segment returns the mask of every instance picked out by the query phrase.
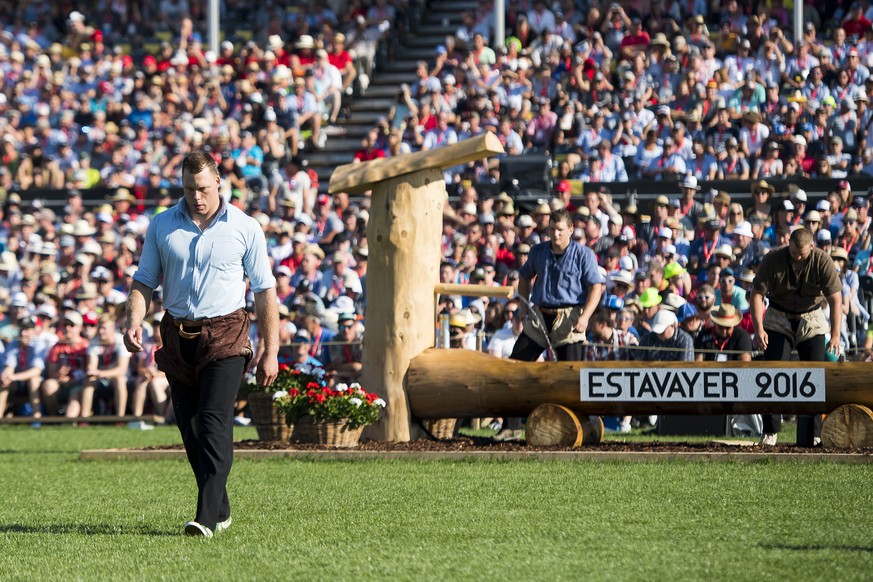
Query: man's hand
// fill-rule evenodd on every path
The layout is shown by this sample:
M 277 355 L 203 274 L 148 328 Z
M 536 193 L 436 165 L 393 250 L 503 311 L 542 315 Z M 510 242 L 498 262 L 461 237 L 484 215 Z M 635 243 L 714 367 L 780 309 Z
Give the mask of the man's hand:
M 767 349 L 768 343 L 768 335 L 766 331 L 762 330 L 755 334 L 754 341 L 754 346 L 758 349 L 762 351 Z
M 577 320 L 574 326 L 574 330 L 578 333 L 586 333 L 589 321 L 589 319 L 582 314 Z
M 826 349 L 827 353 L 834 354 L 835 358 L 840 356 L 842 350 L 839 337 L 834 337 L 832 336 L 829 341 Z
M 142 341 L 142 330 L 141 326 L 132 326 L 125 330 L 123 337 L 125 348 L 131 353 L 136 353 L 143 350 Z
M 258 385 L 265 386 L 271 386 L 276 379 L 278 374 L 278 362 L 276 356 L 270 357 L 263 355 L 259 361 L 257 366 L 256 379 Z

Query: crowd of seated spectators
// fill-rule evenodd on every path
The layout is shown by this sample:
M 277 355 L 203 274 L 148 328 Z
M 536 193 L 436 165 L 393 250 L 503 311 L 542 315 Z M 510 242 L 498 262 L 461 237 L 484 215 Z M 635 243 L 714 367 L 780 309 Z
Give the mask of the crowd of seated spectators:
M 863 331 L 869 317 L 858 290 L 872 272 L 869 193 L 853 191 L 849 181 L 872 163 L 866 129 L 871 116 L 866 106 L 873 41 L 867 5 L 806 7 L 803 39 L 791 39 L 787 11 L 764 3 L 681 1 L 607 3 L 535 0 L 508 4 L 505 46 L 494 46 L 492 3 L 472 3 L 460 26 L 398 89 L 396 102 L 364 138 L 357 162 L 436 148 L 494 130 L 509 155 L 546 152 L 558 162 L 553 197 L 525 210 L 509 195 L 481 196 L 475 183 L 501 181 L 495 159 L 446 170 L 445 177 L 457 202 L 446 208 L 440 278 L 445 282 L 514 285 L 531 245 L 546 241 L 550 212 L 565 207 L 574 214 L 574 239 L 594 249 L 608 280 L 602 313 L 592 322 L 590 358 L 695 358 L 693 339 L 714 325 L 709 315 L 723 303 L 733 306 L 742 321 L 735 327 L 750 329 L 746 293 L 761 255 L 785 243 L 792 229 L 805 226 L 842 266 L 847 314 L 860 320 L 859 336 L 843 338 L 847 347 L 873 344 Z M 358 377 L 366 295 L 368 198 L 322 194 L 306 156 L 323 145 L 327 128 L 342 115 L 343 96 L 372 71 L 374 44 L 390 34 L 401 5 L 379 0 L 280 12 L 244 1 L 226 2 L 227 10 L 250 11 L 257 21 L 252 41 L 224 41 L 217 55 L 205 49 L 203 8 L 180 0 L 163 0 L 159 10 L 132 2 L 62 8 L 54 3 L 23 3 L 4 16 L 0 45 L 0 187 L 5 194 L 0 221 L 0 335 L 4 340 L 0 414 L 65 414 L 69 417 L 166 411 L 167 385 L 152 360 L 161 338 L 152 330 L 150 349 L 129 359 L 118 338 L 126 295 L 151 215 L 170 206 L 182 156 L 195 149 L 209 150 L 220 164 L 223 198 L 254 216 L 264 228 L 278 281 L 284 362 L 323 363 L 345 378 Z M 476 347 L 475 329 L 487 331 L 483 348 L 504 356 L 512 350 L 514 303 L 443 296 L 439 308 L 453 315 L 458 345 Z M 798 187 L 777 194 L 769 179 L 798 176 L 844 178 L 824 200 L 813 200 Z M 634 177 L 664 182 L 664 192 L 651 205 L 613 196 L 607 186 Z M 744 207 L 724 192 L 701 190 L 701 181 L 716 178 L 753 178 L 753 203 Z M 153 54 L 132 56 L 124 46 L 149 29 L 171 32 Z M 62 207 L 55 208 L 28 194 L 48 187 L 68 190 Z M 100 206 L 87 205 L 88 191 L 101 186 L 113 192 Z M 158 291 L 149 318 L 155 331 L 163 314 Z M 574 195 L 572 180 L 596 183 Z

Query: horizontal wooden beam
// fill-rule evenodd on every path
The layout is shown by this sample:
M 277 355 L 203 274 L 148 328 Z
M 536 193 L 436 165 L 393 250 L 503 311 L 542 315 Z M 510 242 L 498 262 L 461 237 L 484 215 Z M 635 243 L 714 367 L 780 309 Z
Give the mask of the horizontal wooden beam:
M 825 369 L 826 402 L 769 403 L 753 402 L 581 402 L 580 371 L 584 369 L 652 368 L 653 362 L 525 362 L 496 358 L 483 353 L 460 349 L 429 349 L 411 361 L 407 377 L 407 392 L 412 413 L 418 419 L 449 418 L 471 418 L 487 416 L 526 416 L 539 405 L 551 403 L 564 406 L 581 415 L 704 414 L 741 414 L 764 413 L 807 414 L 827 413 L 846 403 L 873 407 L 873 389 L 869 388 L 873 364 L 860 362 L 826 363 L 770 361 L 736 362 L 656 362 L 659 369 L 680 368 L 723 369 L 728 365 L 752 369 L 793 369 L 799 366 Z
M 493 297 L 511 299 L 515 294 L 515 289 L 510 286 L 492 286 L 473 284 L 468 285 L 439 283 L 434 288 L 434 292 L 441 295 L 455 295 L 477 297 Z
M 0 425 L 5 424 L 14 425 L 31 424 L 37 422 L 44 424 L 67 424 L 78 423 L 101 424 L 109 424 L 124 423 L 142 421 L 158 424 L 163 424 L 165 421 L 164 417 L 152 415 L 148 416 L 101 416 L 95 415 L 87 417 L 44 416 L 39 418 L 17 416 L 4 418 L 0 418 Z
M 388 158 L 382 158 L 362 163 L 342 165 L 335 170 L 330 179 L 329 193 L 346 192 L 352 194 L 360 194 L 372 189 L 374 184 L 393 178 L 429 169 L 441 170 L 504 153 L 503 147 L 496 135 L 489 131 L 479 136 L 440 148 Z

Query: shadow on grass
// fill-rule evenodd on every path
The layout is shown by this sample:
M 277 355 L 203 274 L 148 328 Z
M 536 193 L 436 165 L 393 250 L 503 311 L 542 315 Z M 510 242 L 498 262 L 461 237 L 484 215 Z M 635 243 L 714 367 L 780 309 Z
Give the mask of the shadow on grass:
M 758 544 L 759 547 L 769 550 L 815 551 L 843 551 L 856 552 L 873 553 L 873 546 L 834 545 L 812 544 Z
M 143 525 L 135 525 L 129 526 L 121 525 L 99 524 L 60 523 L 58 524 L 32 525 L 14 524 L 0 524 L 0 533 L 38 534 L 113 535 L 165 536 L 178 537 L 182 535 L 181 529 L 160 529 Z

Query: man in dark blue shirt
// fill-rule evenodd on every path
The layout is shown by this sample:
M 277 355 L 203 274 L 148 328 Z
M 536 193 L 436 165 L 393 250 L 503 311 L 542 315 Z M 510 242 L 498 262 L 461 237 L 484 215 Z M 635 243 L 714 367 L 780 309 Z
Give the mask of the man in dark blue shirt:
M 572 239 L 573 228 L 571 215 L 564 208 L 551 214 L 548 232 L 550 240 L 534 245 L 530 250 L 529 258 L 519 271 L 518 293 L 523 300 L 516 315 L 524 321 L 522 333 L 517 339 L 510 358 L 525 361 L 536 361 L 546 348 L 553 350 L 557 361 L 580 361 L 584 359 L 584 346 L 589 319 L 599 304 L 603 293 L 605 280 L 598 268 L 596 256 L 592 250 Z M 494 438 L 498 440 L 519 440 L 521 436 L 521 418 L 508 418 L 504 427 Z M 537 312 L 529 314 L 529 309 Z
M 518 314 L 525 319 L 523 331 L 515 345 L 511 358 L 534 362 L 547 347 L 552 347 L 558 360 L 567 361 L 578 361 L 583 359 L 583 347 L 589 319 L 599 304 L 604 288 L 604 279 L 598 268 L 596 256 L 591 249 L 571 239 L 573 230 L 571 217 L 565 209 L 552 213 L 549 228 L 550 240 L 532 246 L 528 260 L 519 271 L 519 295 L 524 298 L 530 297 L 531 309 L 536 309 L 541 317 L 534 314 L 529 315 L 527 306 L 523 302 Z M 545 323 L 545 329 L 535 321 Z

